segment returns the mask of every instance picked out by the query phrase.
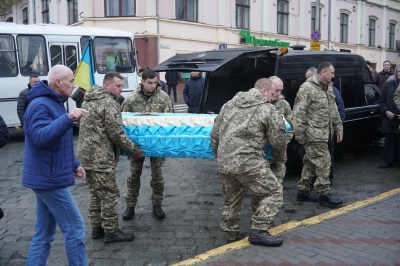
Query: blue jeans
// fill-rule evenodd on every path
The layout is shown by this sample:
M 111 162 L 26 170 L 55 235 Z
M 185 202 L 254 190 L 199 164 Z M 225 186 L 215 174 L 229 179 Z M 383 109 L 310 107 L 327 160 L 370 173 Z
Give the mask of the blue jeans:
M 57 223 L 64 235 L 65 241 L 65 246 L 69 265 L 87 265 L 86 251 L 84 242 L 85 232 L 85 227 L 83 218 L 70 192 L 69 188 L 63 188 L 52 190 L 34 190 L 37 199 L 36 212 L 36 218 L 35 233 L 32 239 L 29 250 L 26 265 L 45 265 L 51 248 L 51 243 L 55 238 Z

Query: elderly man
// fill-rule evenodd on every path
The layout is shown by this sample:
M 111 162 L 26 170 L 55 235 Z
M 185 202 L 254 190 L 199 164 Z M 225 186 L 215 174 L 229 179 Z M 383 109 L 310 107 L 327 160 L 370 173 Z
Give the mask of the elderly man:
M 279 77 L 275 76 L 268 77 L 275 86 L 277 94 L 275 96 L 271 101 L 274 105 L 277 110 L 279 115 L 283 116 L 286 121 L 288 121 L 293 130 L 292 115 L 293 116 L 291 108 L 289 103 L 285 99 L 285 97 L 281 94 L 283 90 L 283 82 Z M 275 175 L 281 183 L 282 183 L 286 173 L 286 154 L 284 161 L 274 161 L 270 166 Z M 293 131 L 287 132 L 286 141 L 287 145 L 293 137 Z
M 214 155 L 218 160 L 219 172 L 222 178 L 222 188 L 224 199 L 224 205 L 221 220 L 221 226 L 226 235 L 228 242 L 238 241 L 240 220 L 240 206 L 248 189 L 253 193 L 252 204 L 256 209 L 252 215 L 251 232 L 248 240 L 253 244 L 271 246 L 280 246 L 283 242 L 283 238 L 271 236 L 268 230 L 271 223 L 281 207 L 283 199 L 282 185 L 271 170 L 268 162 L 265 158 L 264 149 L 268 142 L 272 147 L 272 155 L 274 160 L 281 161 L 285 160 L 286 141 L 284 121 L 279 117 L 274 106 L 270 103 L 270 99 L 274 99 L 278 93 L 272 82 L 267 78 L 258 79 L 253 88 L 246 92 L 239 92 L 223 106 L 215 121 L 211 134 L 211 142 Z
M 27 94 L 28 107 L 24 116 L 25 136 L 24 164 L 22 182 L 25 187 L 31 188 L 36 195 L 36 219 L 35 232 L 29 248 L 26 265 L 45 265 L 50 251 L 50 244 L 55 239 L 57 223 L 64 235 L 66 251 L 69 265 L 87 265 L 87 261 L 84 241 L 85 233 L 84 220 L 74 200 L 68 187 L 75 184 L 74 175 L 85 177 L 85 171 L 74 156 L 73 130 L 74 122 L 85 116 L 88 111 L 77 108 L 67 113 L 64 104 L 71 95 L 74 85 L 73 72 L 67 66 L 57 65 L 48 72 L 48 81 L 42 81 L 34 86 Z
M 93 228 L 92 233 L 92 239 L 104 238 L 104 243 L 123 242 L 132 241 L 135 235 L 126 233 L 120 230 L 119 226 L 117 210 L 118 210 L 119 190 L 116 182 L 115 171 L 119 158 L 119 149 L 122 148 L 137 157 L 141 157 L 142 150 L 129 139 L 122 128 L 122 119 L 118 100 L 123 88 L 123 78 L 118 72 L 110 71 L 104 76 L 103 83 L 103 87 L 95 85 L 85 93 L 83 107 L 89 111 L 89 115 L 82 119 L 80 126 L 80 132 L 78 148 L 78 156 L 87 172 L 87 181 L 90 193 L 89 212 L 89 218 Z
M 297 94 L 298 102 L 295 104 L 293 113 L 295 126 L 294 131 L 295 137 L 299 144 L 304 144 L 305 154 L 303 161 L 303 168 L 298 186 L 297 200 L 302 201 L 316 201 L 326 205 L 341 205 L 343 201 L 339 198 L 333 196 L 330 192 L 330 185 L 329 176 L 331 164 L 331 157 L 328 148 L 328 144 L 335 134 L 337 136 L 336 141 L 341 143 L 343 136 L 343 128 L 338 110 L 335 103 L 335 97 L 332 88 L 331 80 L 334 76 L 334 66 L 329 62 L 326 61 L 319 64 L 317 74 L 307 79 L 301 86 Z M 314 185 L 314 189 L 318 195 L 318 198 L 310 192 L 313 176 L 317 176 Z

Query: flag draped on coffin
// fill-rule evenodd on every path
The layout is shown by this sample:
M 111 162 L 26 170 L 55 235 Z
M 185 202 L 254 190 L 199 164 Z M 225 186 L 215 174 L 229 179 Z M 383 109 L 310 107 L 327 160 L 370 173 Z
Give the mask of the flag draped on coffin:
M 74 83 L 78 86 L 85 90 L 89 90 L 95 83 L 94 76 L 94 64 L 93 64 L 91 48 L 92 40 L 90 37 L 85 48 L 80 62 L 75 72 L 74 77 Z
M 122 113 L 123 127 L 128 137 L 144 151 L 144 156 L 153 157 L 191 158 L 214 158 L 210 140 L 210 133 L 212 129 L 216 115 L 202 114 L 183 114 L 161 113 L 142 114 L 138 113 L 126 113 Z M 122 151 L 121 155 L 130 155 L 126 152 Z

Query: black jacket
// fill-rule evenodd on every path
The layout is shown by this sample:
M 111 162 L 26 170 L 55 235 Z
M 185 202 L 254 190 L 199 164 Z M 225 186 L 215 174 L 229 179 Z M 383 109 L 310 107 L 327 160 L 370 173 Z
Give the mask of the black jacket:
M 5 122 L 1 116 L 0 117 L 0 148 L 4 147 L 7 143 L 9 138 L 9 134 L 7 126 Z
M 179 79 L 179 75 L 177 71 L 167 71 L 165 75 L 166 82 L 168 87 L 175 86 L 178 84 Z
M 382 122 L 381 129 L 381 133 L 399 133 L 398 128 L 399 130 L 400 120 L 389 120 L 384 112 L 389 111 L 395 114 L 400 115 L 400 110 L 396 106 L 393 99 L 395 91 L 399 85 L 399 81 L 397 78 L 387 82 L 382 92 L 379 102 L 381 113 Z
M 393 75 L 392 69 L 388 71 L 382 71 L 378 73 L 377 74 L 376 79 L 376 83 L 378 87 L 379 87 L 382 92 L 383 88 L 384 90 L 385 84 L 389 76 Z
M 26 97 L 28 93 L 31 88 L 31 87 L 28 83 L 28 88 L 25 89 L 20 92 L 17 102 L 17 112 L 21 125 L 24 126 L 24 115 L 28 105 L 26 98 Z
M 184 100 L 185 102 L 188 106 L 188 113 L 198 113 L 202 92 L 204 86 L 205 80 L 200 74 L 198 77 L 191 77 L 191 79 L 186 82 L 185 85 L 183 92 Z

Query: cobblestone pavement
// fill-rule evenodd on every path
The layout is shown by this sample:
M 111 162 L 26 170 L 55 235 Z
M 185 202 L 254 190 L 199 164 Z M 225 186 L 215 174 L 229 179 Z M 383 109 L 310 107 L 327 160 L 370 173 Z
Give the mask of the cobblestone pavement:
M 127 243 L 104 244 L 102 240 L 94 240 L 90 239 L 91 227 L 88 221 L 87 207 L 89 196 L 87 186 L 79 179 L 71 191 L 86 221 L 86 247 L 90 265 L 168 265 L 192 258 L 205 252 L 224 245 L 226 242 L 219 226 L 222 204 L 221 185 L 217 170 L 216 159 L 174 159 L 168 158 L 163 167 L 165 183 L 165 198 L 162 206 L 166 213 L 166 220 L 157 221 L 152 215 L 149 159 L 145 161 L 139 200 L 134 219 L 130 221 L 124 221 L 120 218 L 122 229 L 135 234 L 135 241 Z M 5 216 L 0 222 L 0 265 L 24 265 L 30 241 L 34 231 L 35 213 L 35 198 L 32 191 L 21 186 L 21 174 L 23 159 L 23 140 L 17 139 L 12 141 L 0 151 L 0 207 L 4 208 Z M 348 204 L 367 199 L 400 186 L 399 169 L 395 168 L 382 170 L 377 167 L 382 157 L 383 148 L 382 140 L 355 150 L 344 153 L 336 159 L 334 184 L 332 188 L 334 194 L 342 196 Z M 298 174 L 289 172 L 284 182 L 284 205 L 273 223 L 275 227 L 294 220 L 303 220 L 332 210 L 313 203 L 299 203 L 295 201 L 296 191 L 296 183 L 299 178 Z M 47 265 L 67 265 L 62 233 L 58 230 Z M 119 213 L 123 213 L 125 207 L 122 197 L 126 190 L 126 179 L 129 173 L 129 164 L 126 158 L 122 158 L 116 170 L 117 179 L 121 194 Z M 241 236 L 247 236 L 250 230 L 250 197 L 246 196 L 242 209 Z

